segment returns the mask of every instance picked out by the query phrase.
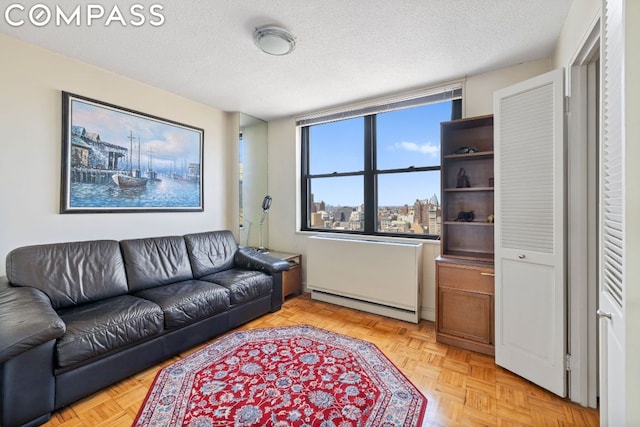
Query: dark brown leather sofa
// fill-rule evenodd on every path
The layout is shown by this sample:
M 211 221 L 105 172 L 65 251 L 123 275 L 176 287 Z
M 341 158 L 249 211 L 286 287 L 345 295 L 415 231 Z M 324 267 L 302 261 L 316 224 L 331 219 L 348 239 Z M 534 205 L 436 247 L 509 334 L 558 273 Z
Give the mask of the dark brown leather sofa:
M 185 235 L 116 241 L 103 240 L 50 244 L 17 248 L 7 255 L 7 278 L 0 278 L 0 426 L 41 425 L 49 419 L 52 412 L 94 392 L 257 317 L 280 309 L 282 300 L 282 271 L 289 269 L 289 263 L 238 245 L 230 231 L 224 230 Z

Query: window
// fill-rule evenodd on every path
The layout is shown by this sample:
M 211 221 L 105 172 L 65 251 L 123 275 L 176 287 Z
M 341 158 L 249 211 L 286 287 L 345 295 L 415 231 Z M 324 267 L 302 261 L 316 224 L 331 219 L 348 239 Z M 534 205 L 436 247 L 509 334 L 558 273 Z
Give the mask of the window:
M 301 133 L 302 151 L 302 229 L 306 230 L 378 235 L 417 236 L 425 238 L 439 238 L 441 225 L 440 196 L 440 122 L 460 118 L 461 88 L 455 90 L 441 91 L 416 98 L 332 114 L 298 121 Z

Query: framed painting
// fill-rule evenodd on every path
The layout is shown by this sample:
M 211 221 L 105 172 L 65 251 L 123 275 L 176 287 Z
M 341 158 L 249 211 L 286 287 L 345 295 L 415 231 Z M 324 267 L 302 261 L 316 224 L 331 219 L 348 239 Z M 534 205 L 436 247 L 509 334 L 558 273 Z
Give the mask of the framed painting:
M 203 152 L 204 130 L 191 126 L 62 91 L 62 164 L 61 213 L 168 212 L 184 212 L 203 211 Z

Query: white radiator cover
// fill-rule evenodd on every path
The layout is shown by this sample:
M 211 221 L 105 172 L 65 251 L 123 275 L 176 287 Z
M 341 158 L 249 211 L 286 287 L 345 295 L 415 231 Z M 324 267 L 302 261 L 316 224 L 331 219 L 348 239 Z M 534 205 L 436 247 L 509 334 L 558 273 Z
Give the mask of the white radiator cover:
M 415 323 L 420 320 L 420 295 L 422 275 L 422 243 L 404 243 L 315 236 L 308 239 L 307 256 L 307 286 L 311 291 L 312 299 L 324 301 Z

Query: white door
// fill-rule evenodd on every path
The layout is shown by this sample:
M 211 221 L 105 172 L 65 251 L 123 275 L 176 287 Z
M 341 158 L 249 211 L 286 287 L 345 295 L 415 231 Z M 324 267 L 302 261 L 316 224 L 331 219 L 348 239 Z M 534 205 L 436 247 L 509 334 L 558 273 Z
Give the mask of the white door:
M 566 377 L 565 364 L 566 342 L 565 259 L 565 195 L 564 96 L 563 71 L 558 69 L 496 92 L 494 97 L 495 197 L 495 356 L 497 364 L 561 396 L 566 396 Z
M 623 2 L 607 0 L 603 4 L 603 32 L 602 51 L 603 55 L 602 80 L 602 129 L 600 189 L 601 197 L 600 226 L 601 233 L 599 314 L 602 320 L 600 326 L 600 418 L 602 426 L 626 426 L 625 411 L 626 392 L 625 381 L 625 346 L 624 239 L 624 197 L 623 184 L 624 170 L 623 137 L 624 128 L 623 109 L 624 95 L 623 55 L 624 49 Z

